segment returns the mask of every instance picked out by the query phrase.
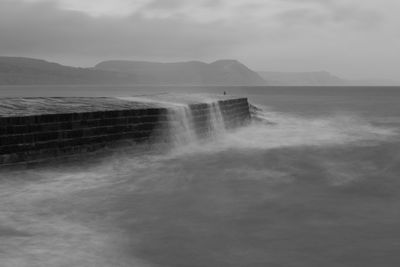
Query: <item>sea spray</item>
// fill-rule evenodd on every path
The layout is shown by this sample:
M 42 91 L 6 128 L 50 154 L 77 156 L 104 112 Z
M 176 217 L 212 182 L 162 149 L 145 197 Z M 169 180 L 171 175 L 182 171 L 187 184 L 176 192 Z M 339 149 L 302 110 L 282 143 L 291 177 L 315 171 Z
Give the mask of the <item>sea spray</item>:
M 178 147 L 189 145 L 194 145 L 207 140 L 217 138 L 223 136 L 226 132 L 223 116 L 218 102 L 207 103 L 207 106 L 204 110 L 204 112 L 196 117 L 192 114 L 192 105 L 174 105 L 168 108 L 168 121 L 167 134 L 173 146 Z M 204 123 L 203 118 L 206 118 L 205 125 L 207 129 L 207 133 L 205 134 L 201 132 L 202 126 L 198 125 Z
M 171 141 L 174 146 L 180 146 L 185 145 L 192 144 L 197 142 L 197 138 L 195 130 L 194 131 L 193 117 L 189 106 L 185 105 L 177 105 L 168 109 L 168 134 Z
M 228 131 L 223 129 L 221 124 L 214 112 L 210 112 L 215 117 L 210 119 L 210 127 L 211 132 L 206 140 L 199 145 L 191 147 L 188 149 L 182 148 L 178 152 L 191 154 L 196 153 L 214 153 L 229 150 L 264 150 L 295 147 L 320 147 L 344 145 L 346 146 L 350 144 L 356 145 L 372 144 L 393 139 L 398 135 L 395 129 L 387 127 L 379 127 L 369 123 L 361 118 L 356 116 L 338 116 L 311 118 L 277 112 L 267 107 L 260 107 L 259 105 L 257 114 L 252 114 L 252 121 L 249 125 Z
M 164 129 L 164 133 L 160 136 L 162 140 L 170 142 L 175 148 L 181 146 L 192 144 L 201 143 L 207 139 L 212 139 L 223 136 L 227 132 L 223 114 L 221 110 L 220 103 L 216 97 L 204 94 L 192 94 L 188 95 L 182 94 L 178 95 L 160 94 L 148 96 L 131 97 L 120 97 L 120 99 L 137 102 L 152 103 L 156 103 L 165 107 L 168 111 L 167 125 Z
M 95 166 L 79 165 L 75 171 L 71 165 L 59 170 L 41 169 L 23 172 L 20 177 L 14 173 L 8 175 L 1 173 L 0 199 L 2 204 L 0 212 L 2 241 L 0 245 L 1 266 L 131 266 L 148 267 L 162 264 L 170 266 L 192 266 L 198 264 L 205 266 L 238 266 L 271 265 L 294 266 L 303 261 L 303 266 L 322 266 L 326 259 L 336 262 L 340 251 L 346 258 L 374 249 L 397 260 L 393 245 L 397 240 L 396 232 L 400 221 L 399 210 L 399 147 L 398 143 L 385 143 L 394 133 L 389 129 L 374 126 L 356 117 L 328 117 L 310 118 L 260 109 L 260 118 L 277 123 L 271 126 L 257 121 L 246 127 L 226 132 L 222 138 L 214 138 L 193 146 L 182 146 L 185 154 L 171 152 L 163 153 L 145 152 L 126 155 L 122 153 Z M 169 128 L 177 141 L 187 143 L 200 141 L 193 127 L 195 119 L 188 105 L 170 107 Z M 378 142 L 376 147 L 359 146 L 358 141 Z M 215 130 L 221 119 L 209 120 Z M 210 248 L 219 253 L 210 253 Z M 316 259 L 316 254 L 325 256 Z M 267 247 L 272 253 L 265 253 Z M 373 262 L 369 266 L 379 266 Z M 305 251 L 304 244 L 309 244 Z
M 224 120 L 219 103 L 217 102 L 213 102 L 209 104 L 209 112 L 211 136 L 216 137 L 223 135 L 226 131 Z

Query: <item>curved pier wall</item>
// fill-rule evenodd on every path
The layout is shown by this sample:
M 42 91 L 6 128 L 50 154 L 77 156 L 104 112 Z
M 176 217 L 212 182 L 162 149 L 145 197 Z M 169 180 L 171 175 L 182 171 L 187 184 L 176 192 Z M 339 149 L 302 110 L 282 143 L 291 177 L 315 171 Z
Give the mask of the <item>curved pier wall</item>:
M 20 163 L 27 163 L 44 162 L 58 157 L 94 151 L 105 147 L 118 140 L 130 140 L 137 143 L 151 142 L 155 141 L 163 134 L 165 129 L 170 123 L 169 109 L 164 107 L 148 107 L 142 108 L 92 111 L 88 112 L 52 114 L 40 114 L 28 116 L 6 116 L 0 117 L 0 166 L 13 165 Z M 219 111 L 223 119 L 224 127 L 228 129 L 241 126 L 250 119 L 249 106 L 246 98 L 218 100 Z M 200 139 L 212 130 L 210 126 L 214 110 L 211 104 L 200 103 L 189 105 L 194 130 Z M 165 141 L 169 138 L 160 138 Z

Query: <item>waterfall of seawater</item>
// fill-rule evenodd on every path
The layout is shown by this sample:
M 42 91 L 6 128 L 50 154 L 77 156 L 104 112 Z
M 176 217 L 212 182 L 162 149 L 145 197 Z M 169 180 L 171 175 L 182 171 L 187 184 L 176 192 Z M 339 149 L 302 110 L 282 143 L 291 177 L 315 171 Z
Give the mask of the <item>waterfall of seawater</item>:
M 216 137 L 214 136 L 219 136 L 225 133 L 226 130 L 223 117 L 222 114 L 219 103 L 218 102 L 214 102 L 214 103 L 209 104 L 209 114 L 210 122 L 209 120 L 211 132 L 211 136 Z
M 183 145 L 194 144 L 200 141 L 200 134 L 196 133 L 196 122 L 194 117 L 193 117 L 190 105 L 177 105 L 169 109 L 168 118 L 168 127 L 169 135 L 173 144 L 174 145 L 179 146 Z M 208 132 L 207 137 L 217 137 L 222 135 L 226 131 L 224 121 L 220 107 L 218 102 L 213 102 L 215 103 L 210 103 L 207 109 L 208 113 L 203 114 L 207 117 L 207 127 Z
M 196 131 L 195 133 L 193 118 L 192 113 L 189 106 L 182 105 L 178 106 L 169 109 L 168 116 L 168 127 L 169 133 L 171 140 L 174 145 L 186 145 L 191 143 L 195 143 L 197 140 Z

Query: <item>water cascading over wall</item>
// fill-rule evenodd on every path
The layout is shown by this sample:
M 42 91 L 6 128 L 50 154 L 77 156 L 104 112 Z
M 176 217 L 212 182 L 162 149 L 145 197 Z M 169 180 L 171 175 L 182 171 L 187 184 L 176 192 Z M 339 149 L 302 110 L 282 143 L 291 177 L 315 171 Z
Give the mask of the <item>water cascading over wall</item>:
M 169 119 L 169 126 L 166 132 L 170 139 L 172 144 L 179 145 L 184 145 L 192 143 L 196 143 L 199 141 L 209 138 L 217 137 L 223 135 L 227 129 L 224 118 L 220 107 L 220 103 L 216 102 L 206 103 L 190 105 L 180 105 L 168 109 Z
M 2 98 L 0 102 L 0 165 L 14 165 L 20 163 L 28 163 L 45 162 L 55 158 L 88 152 L 96 151 L 120 140 L 129 140 L 135 143 L 156 142 L 165 141 L 177 144 L 186 144 L 215 136 L 221 135 L 227 130 L 241 126 L 250 120 L 249 105 L 246 98 L 228 98 L 211 101 L 191 103 L 182 103 L 168 106 L 159 103 L 131 101 L 114 98 Z

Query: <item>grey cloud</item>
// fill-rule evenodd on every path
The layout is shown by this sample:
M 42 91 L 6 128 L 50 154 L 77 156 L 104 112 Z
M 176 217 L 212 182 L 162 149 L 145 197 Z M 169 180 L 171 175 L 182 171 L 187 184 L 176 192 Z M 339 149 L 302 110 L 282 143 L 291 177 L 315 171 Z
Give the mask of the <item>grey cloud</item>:
M 365 5 L 360 5 L 360 0 L 286 0 L 254 1 L 239 0 L 235 2 L 219 0 L 215 5 L 207 0 L 203 0 L 193 4 L 188 1 L 158 0 L 163 2 L 155 14 L 159 11 L 164 17 L 150 16 L 140 9 L 128 16 L 106 16 L 94 17 L 82 12 L 62 10 L 55 0 L 45 2 L 27 3 L 21 0 L 0 0 L 0 55 L 8 55 L 38 57 L 63 63 L 77 65 L 90 65 L 105 59 L 127 59 L 172 61 L 177 60 L 213 60 L 219 58 L 235 58 L 255 69 L 301 71 L 325 69 L 344 76 L 365 75 L 387 77 L 398 77 L 398 49 L 400 42 L 396 26 L 399 21 L 395 9 L 383 4 L 377 4 L 372 0 L 365 0 Z M 184 10 L 199 11 L 198 16 L 180 11 Z M 384 0 L 393 2 L 398 0 Z M 269 9 L 270 5 L 276 9 Z
M 277 18 L 285 24 L 293 25 L 312 24 L 319 26 L 326 24 L 345 25 L 346 27 L 351 26 L 367 29 L 373 28 L 379 25 L 383 20 L 383 16 L 376 10 L 358 5 L 349 1 L 345 3 L 331 0 L 283 0 L 289 2 L 296 3 L 297 5 L 306 3 L 313 4 L 313 6 L 292 8 L 284 11 L 277 15 Z
M 332 8 L 332 12 L 331 17 L 332 20 L 338 22 L 352 22 L 355 26 L 360 27 L 367 29 L 373 28 L 379 25 L 383 20 L 383 16 L 378 12 L 374 10 L 369 9 L 365 9 L 353 6 L 337 6 Z
M 185 1 L 183 0 L 153 0 L 144 7 L 146 9 L 166 9 L 166 10 L 179 8 L 185 4 Z
M 237 37 L 240 32 L 217 23 L 197 23 L 185 17 L 170 17 L 162 19 L 152 19 L 146 18 L 137 13 L 129 17 L 91 17 L 81 12 L 60 10 L 57 6 L 48 2 L 37 4 L 25 4 L 8 1 L 9 2 L 0 2 L 0 54 L 15 55 L 27 54 L 70 57 L 68 56 L 122 58 L 145 58 L 149 59 L 162 57 L 177 58 L 197 58 L 221 55 L 240 43 L 242 39 Z
M 215 8 L 223 5 L 223 1 L 221 0 L 206 0 L 205 2 L 204 0 L 203 7 L 211 8 Z
M 324 15 L 309 8 L 295 8 L 297 9 L 293 9 L 285 11 L 280 13 L 276 16 L 277 20 L 283 23 L 285 27 L 290 26 L 298 26 L 305 23 L 308 24 L 310 23 L 316 25 L 323 25 L 326 21 L 326 19 Z
M 152 0 L 152 1 L 148 3 L 145 7 L 145 8 L 150 9 L 162 9 L 169 10 L 176 9 L 182 7 L 186 5 L 192 5 L 194 4 L 199 6 L 200 7 L 213 8 L 220 7 L 224 4 L 222 0 L 198 0 L 194 3 L 193 1 L 192 3 L 186 0 Z

